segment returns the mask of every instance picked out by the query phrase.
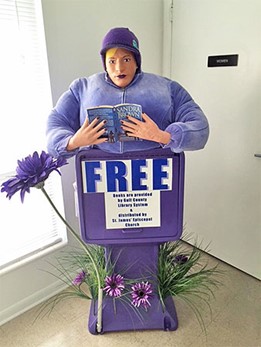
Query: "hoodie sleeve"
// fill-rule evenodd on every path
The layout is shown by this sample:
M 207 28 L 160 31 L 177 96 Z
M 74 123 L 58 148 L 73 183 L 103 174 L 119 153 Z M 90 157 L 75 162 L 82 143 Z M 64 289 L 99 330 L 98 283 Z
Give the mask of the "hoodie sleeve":
M 209 136 L 209 125 L 206 117 L 201 109 L 194 101 L 190 95 L 182 86 L 175 82 L 172 82 L 170 88 L 171 88 L 172 108 L 172 122 L 165 130 L 171 134 L 171 141 L 163 148 L 170 148 L 177 153 L 190 150 L 198 150 L 204 148 Z
M 75 133 L 80 127 L 80 123 L 79 114 L 80 110 L 79 91 L 79 80 L 75 80 L 70 86 L 66 92 L 62 94 L 53 110 L 51 112 L 48 118 L 47 123 L 47 128 L 46 132 L 47 136 L 47 149 L 49 153 L 55 157 L 63 156 L 69 158 L 76 154 L 78 150 L 72 151 L 67 151 L 66 148 L 69 140 Z

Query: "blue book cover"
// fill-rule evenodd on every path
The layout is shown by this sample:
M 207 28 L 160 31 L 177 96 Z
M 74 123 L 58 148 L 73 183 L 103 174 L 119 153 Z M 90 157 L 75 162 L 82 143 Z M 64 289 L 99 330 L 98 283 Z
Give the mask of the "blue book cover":
M 121 104 L 114 106 L 107 106 L 105 105 L 96 107 L 88 108 L 87 111 L 87 115 L 90 123 L 97 117 L 99 117 L 99 121 L 107 120 L 105 126 L 106 132 L 101 136 L 107 138 L 109 143 L 113 143 L 119 141 L 128 141 L 139 140 L 139 138 L 128 136 L 121 127 L 121 120 L 128 121 L 127 117 L 128 115 L 136 118 L 142 121 L 142 109 L 141 105 L 135 104 L 130 104 L 124 103 L 126 104 Z

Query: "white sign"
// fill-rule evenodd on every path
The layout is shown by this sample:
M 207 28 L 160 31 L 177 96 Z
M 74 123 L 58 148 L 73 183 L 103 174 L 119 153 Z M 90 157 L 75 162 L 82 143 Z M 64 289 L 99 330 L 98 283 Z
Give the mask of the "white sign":
M 131 228 L 156 227 L 160 227 L 160 191 L 142 191 L 140 192 L 110 193 L 105 193 L 105 203 L 106 225 L 106 229 L 116 229 L 120 228 L 124 229 Z
M 151 227 L 160 227 L 161 224 L 160 195 L 162 191 L 172 190 L 172 158 L 151 158 L 146 159 L 86 161 L 82 161 L 83 192 L 88 194 L 97 193 L 104 193 L 106 224 L 106 229 L 120 229 Z
M 172 190 L 172 158 L 156 158 L 154 159 L 144 159 L 118 160 L 84 161 L 82 163 L 83 191 L 85 193 L 114 192 L 137 191 Z

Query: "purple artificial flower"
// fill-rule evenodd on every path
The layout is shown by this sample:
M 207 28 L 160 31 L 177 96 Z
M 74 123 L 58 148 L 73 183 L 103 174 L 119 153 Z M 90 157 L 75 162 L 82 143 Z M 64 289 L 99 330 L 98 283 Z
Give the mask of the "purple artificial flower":
M 182 254 L 178 255 L 174 258 L 174 260 L 175 265 L 181 265 L 185 264 L 188 260 L 188 257 L 186 255 Z
M 106 286 L 102 289 L 107 293 L 105 294 L 113 297 L 117 297 L 121 296 L 122 292 L 123 291 L 125 287 L 124 283 L 124 279 L 121 275 L 117 274 L 113 274 L 112 276 L 106 276 L 105 281 Z
M 152 306 L 151 305 L 149 301 L 152 297 L 152 285 L 148 282 L 140 282 L 142 283 L 137 283 L 133 286 L 131 287 L 132 291 L 131 296 L 132 294 L 132 304 L 136 307 L 138 307 L 143 306 L 146 310 L 148 306 Z
M 21 201 L 23 202 L 26 191 L 29 193 L 31 187 L 36 187 L 40 188 L 43 187 L 45 181 L 49 176 L 52 171 L 56 171 L 60 174 L 58 168 L 68 163 L 65 158 L 61 157 L 56 159 L 44 151 L 39 155 L 36 151 L 32 154 L 21 160 L 18 160 L 18 165 L 16 171 L 16 175 L 5 182 L 1 186 L 1 192 L 6 192 L 9 199 L 17 192 L 20 190 Z
M 86 277 L 86 272 L 84 271 L 80 271 L 82 272 L 78 273 L 72 282 L 73 285 L 78 286 L 82 284 L 82 281 L 83 283 Z

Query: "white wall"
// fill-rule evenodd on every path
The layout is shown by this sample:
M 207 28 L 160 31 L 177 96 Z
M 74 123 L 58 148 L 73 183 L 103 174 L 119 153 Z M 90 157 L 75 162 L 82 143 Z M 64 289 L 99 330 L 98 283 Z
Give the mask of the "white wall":
M 162 0 L 67 0 L 43 0 L 43 7 L 47 41 L 47 45 L 53 97 L 54 103 L 72 80 L 80 76 L 86 76 L 101 71 L 102 67 L 101 61 L 99 53 L 102 39 L 105 34 L 110 28 L 119 26 L 128 27 L 136 34 L 140 42 L 140 48 L 142 55 L 142 70 L 158 73 L 162 72 L 162 66 L 163 10 Z
M 128 27 L 134 31 L 139 38 L 142 55 L 142 65 L 144 70 L 161 74 L 162 60 L 162 33 L 163 27 L 162 0 L 42 0 L 50 72 L 52 95 L 55 103 L 60 95 L 68 86 L 73 79 L 100 71 L 102 67 L 99 53 L 102 37 L 111 27 L 120 26 Z M 58 251 L 51 255 L 28 264 L 0 277 L 0 325 L 54 293 L 57 285 L 55 278 L 39 269 L 51 270 L 46 263 L 47 259 L 52 262 Z M 63 168 L 62 173 L 66 218 L 74 227 L 78 227 L 78 222 L 75 216 L 72 184 L 74 180 L 74 164 L 72 159 L 69 165 Z

